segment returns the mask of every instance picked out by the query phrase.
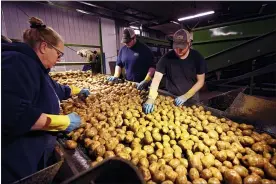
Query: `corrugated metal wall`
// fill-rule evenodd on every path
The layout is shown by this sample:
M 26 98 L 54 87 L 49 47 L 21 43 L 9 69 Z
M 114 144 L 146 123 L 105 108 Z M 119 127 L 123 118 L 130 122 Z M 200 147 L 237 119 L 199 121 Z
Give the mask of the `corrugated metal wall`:
M 2 2 L 2 18 L 1 22 L 6 26 L 7 35 L 9 38 L 13 38 L 22 39 L 22 35 L 23 31 L 29 27 L 28 21 L 28 17 L 21 11 L 17 7 L 17 6 L 25 12 L 30 16 L 35 16 L 41 18 L 45 23 L 47 25 L 55 29 L 64 39 L 66 43 L 70 43 L 90 45 L 99 45 L 99 33 L 98 18 L 88 15 L 59 8 L 52 6 L 45 5 L 32 2 Z M 103 51 L 109 54 L 108 55 L 112 54 L 116 55 L 116 33 L 112 37 L 109 30 L 113 27 L 115 32 L 115 24 L 107 20 L 103 19 L 102 28 L 112 41 L 114 40 L 115 47 L 107 41 L 103 44 Z M 71 62 L 69 61 L 80 62 L 85 60 L 79 56 L 73 51 L 65 47 L 65 55 L 62 61 Z M 81 69 L 83 66 L 66 66 L 66 70 L 74 69 Z M 65 67 L 58 66 L 60 67 L 55 67 L 56 70 L 65 70 Z M 76 50 L 83 49 L 80 47 L 70 47 Z M 5 33 L 5 29 L 2 25 L 2 34 Z
M 107 52 L 105 52 L 106 64 L 106 73 L 108 74 L 112 73 L 110 72 L 109 61 L 116 61 L 117 59 L 117 53 L 116 38 L 115 21 L 113 20 L 108 19 L 104 18 L 101 18 L 102 32 L 103 50 Z

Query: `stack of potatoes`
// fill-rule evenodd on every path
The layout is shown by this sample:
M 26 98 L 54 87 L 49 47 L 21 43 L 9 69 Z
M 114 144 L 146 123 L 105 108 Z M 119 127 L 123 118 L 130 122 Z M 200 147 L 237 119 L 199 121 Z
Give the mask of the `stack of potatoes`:
M 183 184 L 217 184 L 221 183 L 236 184 L 271 184 L 276 183 L 276 139 L 265 133 L 258 133 L 254 131 L 254 127 L 243 123 L 239 124 L 230 120 L 213 116 L 210 111 L 205 111 L 202 106 L 182 107 L 174 106 L 174 98 L 159 95 L 156 101 L 154 113 L 146 115 L 142 110 L 142 104 L 147 94 L 145 91 L 138 91 L 135 85 L 129 82 L 116 84 L 105 81 L 105 75 L 94 75 L 92 79 L 85 77 L 84 81 L 78 81 L 83 75 L 76 74 L 63 79 L 70 80 L 76 84 L 85 83 L 91 90 L 92 94 L 84 102 L 75 97 L 62 102 L 62 114 L 77 112 L 82 118 L 81 127 L 67 135 L 71 138 L 66 143 L 68 149 L 75 149 L 79 143 L 88 149 L 92 160 L 92 167 L 104 159 L 117 156 L 130 161 L 138 167 L 147 183 L 152 184 L 157 183 L 168 184 L 172 183 Z M 64 84 L 64 80 L 58 78 L 59 82 Z

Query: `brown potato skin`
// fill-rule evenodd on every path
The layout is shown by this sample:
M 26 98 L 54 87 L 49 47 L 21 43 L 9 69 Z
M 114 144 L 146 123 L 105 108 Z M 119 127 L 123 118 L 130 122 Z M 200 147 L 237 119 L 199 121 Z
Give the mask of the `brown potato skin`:
M 226 183 L 227 181 L 227 184 L 242 184 L 242 179 L 238 173 L 234 170 L 233 169 L 229 169 L 225 171 L 224 174 L 224 179 Z
M 244 178 L 243 182 L 245 183 L 243 184 L 259 184 L 263 181 L 260 180 L 262 180 L 260 176 L 256 174 L 251 174 L 253 175 L 248 175 L 248 176 Z

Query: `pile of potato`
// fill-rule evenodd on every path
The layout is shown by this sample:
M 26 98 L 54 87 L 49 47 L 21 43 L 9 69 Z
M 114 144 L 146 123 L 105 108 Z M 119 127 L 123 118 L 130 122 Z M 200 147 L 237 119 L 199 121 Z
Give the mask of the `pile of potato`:
M 71 80 L 73 84 L 85 85 L 93 92 L 84 102 L 75 97 L 62 102 L 62 114 L 77 112 L 82 118 L 81 127 L 67 135 L 71 138 L 65 143 L 69 149 L 75 149 L 78 143 L 87 148 L 92 160 L 91 167 L 107 158 L 116 156 L 130 161 L 139 168 L 148 184 L 160 183 L 165 184 L 175 183 L 180 184 L 217 184 L 221 183 L 236 184 L 271 184 L 276 183 L 276 139 L 265 133 L 258 133 L 254 131 L 254 127 L 243 123 L 239 124 L 230 120 L 213 116 L 210 111 L 205 111 L 202 106 L 182 107 L 174 106 L 174 98 L 159 95 L 155 103 L 155 109 L 153 113 L 147 115 L 142 112 L 142 102 L 148 94 L 144 91 L 138 91 L 135 85 L 129 82 L 116 84 L 106 81 L 104 75 L 95 75 L 92 79 L 85 73 L 80 73 L 61 78 L 54 76 L 59 82 L 64 84 L 64 80 Z

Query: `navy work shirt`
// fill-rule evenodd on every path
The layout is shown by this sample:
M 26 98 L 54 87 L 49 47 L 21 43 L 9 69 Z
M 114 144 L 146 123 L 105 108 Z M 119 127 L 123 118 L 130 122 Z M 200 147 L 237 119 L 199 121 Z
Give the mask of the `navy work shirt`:
M 135 45 L 130 48 L 126 46 L 124 46 L 120 49 L 116 64 L 116 65 L 122 67 L 120 68 L 125 68 L 126 72 L 126 79 L 130 81 L 139 82 L 141 82 L 146 76 L 150 67 L 156 68 L 153 60 L 153 55 L 150 49 L 146 45 L 142 43 L 137 40 L 135 44 Z
M 157 64 L 157 66 L 156 71 L 157 71 L 163 74 L 166 78 L 166 89 L 171 93 L 178 96 L 185 94 L 186 92 L 190 90 L 197 81 L 197 75 L 203 74 L 207 72 L 207 65 L 202 55 L 198 52 L 196 50 L 190 49 L 189 55 L 184 59 L 179 58 L 179 56 L 174 52 L 176 51 L 172 50 L 167 53 L 161 58 Z
M 2 43 L 2 65 L 1 69 L 2 75 L 2 118 L 1 122 L 2 130 L 2 183 L 9 183 L 30 175 L 48 166 L 47 163 L 53 152 L 56 140 L 56 136 L 50 132 L 42 131 L 30 131 L 30 130 L 42 113 L 53 114 L 59 114 L 59 100 L 67 99 L 71 93 L 71 89 L 67 86 L 60 85 L 53 81 L 48 74 L 49 70 L 45 69 L 38 57 L 31 47 L 24 43 Z

